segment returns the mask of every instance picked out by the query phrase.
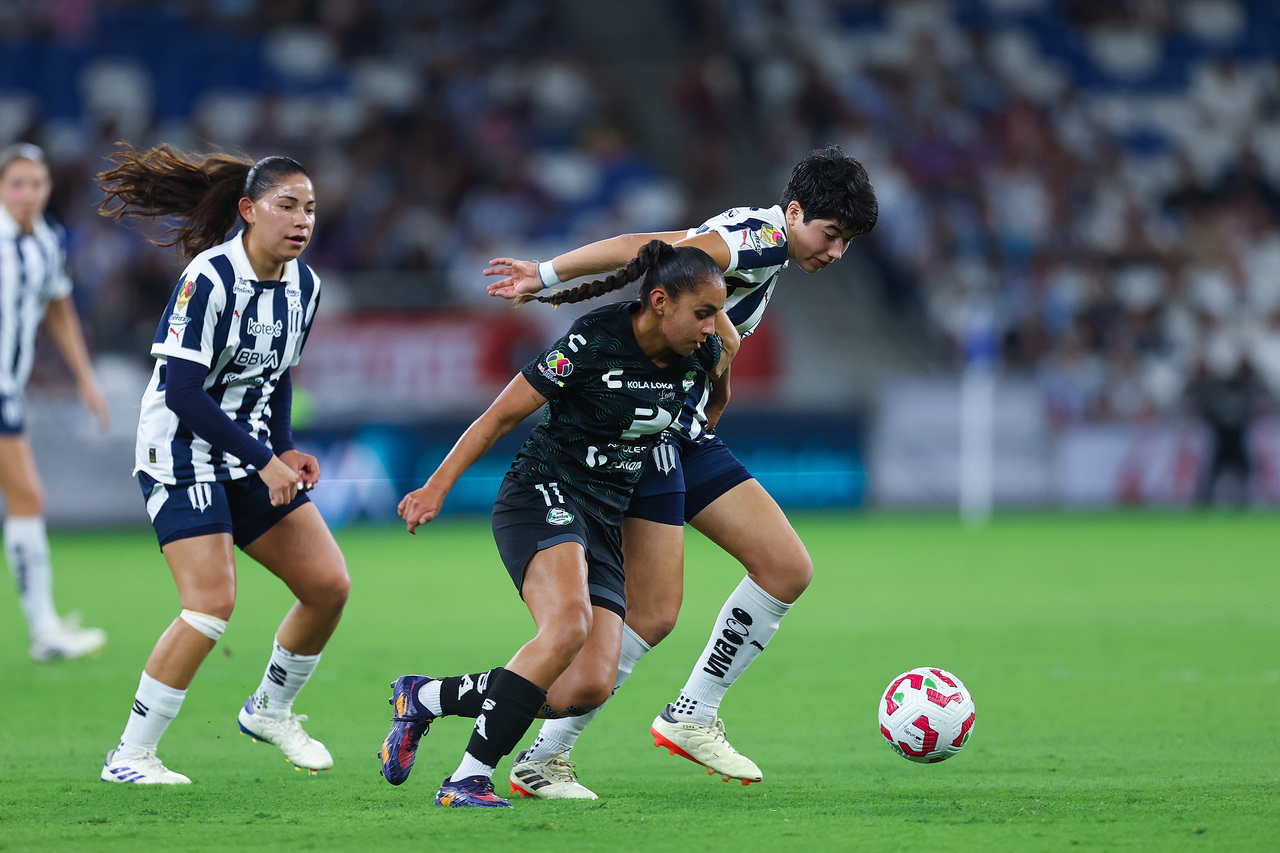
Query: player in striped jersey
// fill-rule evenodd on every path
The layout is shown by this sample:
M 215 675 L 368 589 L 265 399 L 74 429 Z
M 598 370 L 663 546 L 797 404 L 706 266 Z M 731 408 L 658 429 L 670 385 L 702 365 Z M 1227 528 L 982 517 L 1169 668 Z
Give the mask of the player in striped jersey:
M 44 517 L 44 491 L 25 430 L 24 393 L 36 353 L 36 333 L 41 321 L 71 370 L 83 401 L 105 430 L 108 416 L 107 403 L 97 385 L 73 303 L 66 265 L 65 233 L 44 217 L 53 183 L 42 150 L 33 144 L 19 144 L 0 152 L 0 485 L 8 510 L 3 526 L 4 554 L 17 583 L 21 607 L 28 624 L 31 656 L 36 660 L 79 657 L 100 651 L 107 639 L 102 629 L 81 627 L 76 616 L 59 618 L 53 601 L 52 576 Z
M 675 248 L 656 240 L 646 244 L 622 272 L 575 289 L 573 301 L 592 298 L 640 280 L 639 301 L 614 302 L 580 317 L 564 336 L 516 376 L 485 413 L 464 434 L 425 485 L 404 497 L 398 509 L 410 532 L 435 518 L 455 480 L 499 439 L 545 403 L 546 409 L 505 477 L 494 506 L 493 529 L 499 553 L 536 624 L 536 635 L 503 666 L 490 671 L 441 679 L 406 674 L 393 682 L 393 724 L 381 750 L 384 777 L 401 785 L 410 773 L 420 738 L 435 719 L 448 714 L 477 718 L 462 764 L 439 788 L 435 802 L 448 806 L 509 807 L 510 802 L 493 794 L 494 766 L 516 746 L 536 715 L 573 715 L 602 704 L 613 691 L 626 604 L 620 538 L 621 517 L 650 450 L 678 414 L 689 388 L 729 363 L 714 329 L 725 297 L 724 279 L 711 258 L 695 248 Z
M 166 146 L 142 152 L 124 145 L 111 156 L 115 166 L 98 177 L 106 195 L 101 211 L 109 217 L 173 217 L 179 222 L 158 245 L 179 247 L 190 260 L 161 319 L 150 351 L 157 361 L 141 406 L 135 465 L 148 513 L 179 591 L 181 612 L 160 638 L 147 661 L 119 746 L 108 753 L 101 775 L 103 781 L 178 784 L 191 780 L 166 768 L 156 756 L 157 743 L 178 712 L 196 672 L 225 629 L 236 598 L 235 546 L 283 580 L 297 600 L 278 628 L 263 679 L 238 714 L 242 733 L 279 747 L 296 768 L 315 772 L 333 766 L 328 750 L 304 731 L 292 703 L 314 670 L 348 600 L 349 580 L 343 555 L 306 492 L 319 480 L 318 460 L 293 448 L 290 368 L 297 363 L 319 302 L 320 278 L 298 258 L 310 240 L 316 220 L 312 180 L 302 165 L 287 157 L 269 157 L 257 162 L 221 154 L 196 159 Z
M 774 500 L 716 436 L 713 429 L 729 397 L 727 380 L 693 389 L 679 419 L 655 451 L 634 494 L 623 527 L 628 606 L 617 684 L 621 686 L 638 660 L 673 630 L 683 597 L 683 525 L 686 521 L 741 561 L 748 574 L 722 606 L 707 643 L 678 698 L 656 717 L 651 728 L 655 744 L 745 784 L 762 779 L 760 768 L 729 745 L 717 712 L 726 691 L 769 642 L 787 611 L 808 586 L 814 570 L 807 550 Z M 565 280 L 615 269 L 639 243 L 654 237 L 704 249 L 724 271 L 728 292 L 725 311 L 742 338 L 749 336 L 761 320 L 783 269 L 791 263 L 812 274 L 841 258 L 852 239 L 874 228 L 878 210 L 874 192 L 863 166 L 834 146 L 812 152 L 796 164 L 778 206 L 731 209 L 688 231 L 622 235 L 579 248 L 542 263 L 497 257 L 484 274 L 501 278 L 488 286 L 489 294 L 522 301 Z M 510 780 L 514 791 L 545 798 L 589 798 L 595 795 L 579 783 L 568 754 L 595 713 L 544 723 L 532 748 L 517 755 Z M 548 782 L 535 790 L 521 782 L 533 774 Z M 556 304 L 560 294 L 535 298 Z

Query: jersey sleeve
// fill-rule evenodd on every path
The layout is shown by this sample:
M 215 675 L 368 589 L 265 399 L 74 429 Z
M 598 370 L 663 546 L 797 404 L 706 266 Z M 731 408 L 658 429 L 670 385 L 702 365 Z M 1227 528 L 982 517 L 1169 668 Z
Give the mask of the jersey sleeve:
M 309 337 L 320 300 L 320 277 L 309 267 L 303 265 L 303 300 L 306 304 L 305 311 L 302 321 L 302 331 L 293 357 L 290 362 L 290 367 L 297 366 L 300 360 L 302 351 Z M 291 304 L 290 313 L 294 310 Z
M 47 280 L 43 299 L 47 302 L 61 299 L 70 295 L 72 291 L 72 281 L 67 270 L 67 259 L 65 231 L 59 226 L 54 226 L 53 231 L 57 238 L 57 251 Z
M 156 357 L 175 356 L 210 366 L 213 359 L 213 342 L 216 328 L 227 301 L 226 289 L 206 274 L 189 266 L 174 291 L 157 331 L 150 353 Z
M 580 318 L 563 337 L 523 368 L 522 373 L 535 390 L 548 399 L 559 398 L 580 381 L 586 367 L 587 353 L 583 347 L 587 338 L 582 334 L 583 324 Z
M 765 210 L 753 208 L 746 211 L 732 210 L 715 217 L 693 231 L 694 235 L 714 231 L 722 237 L 730 251 L 731 261 L 726 273 L 779 266 L 787 261 L 788 245 L 785 224 L 773 209 Z

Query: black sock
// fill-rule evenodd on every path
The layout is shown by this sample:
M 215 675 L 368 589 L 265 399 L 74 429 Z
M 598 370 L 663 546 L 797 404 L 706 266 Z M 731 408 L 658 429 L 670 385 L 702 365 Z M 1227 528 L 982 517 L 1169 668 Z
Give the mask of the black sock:
M 450 677 L 441 679 L 440 700 L 443 715 L 455 715 L 474 719 L 481 714 L 484 700 L 488 695 L 495 675 L 506 670 L 500 667 L 486 672 Z
M 478 718 L 467 748 L 468 754 L 488 766 L 496 766 L 501 759 L 513 751 L 527 731 L 545 701 L 546 691 L 521 676 L 500 668 L 491 680 L 483 712 Z

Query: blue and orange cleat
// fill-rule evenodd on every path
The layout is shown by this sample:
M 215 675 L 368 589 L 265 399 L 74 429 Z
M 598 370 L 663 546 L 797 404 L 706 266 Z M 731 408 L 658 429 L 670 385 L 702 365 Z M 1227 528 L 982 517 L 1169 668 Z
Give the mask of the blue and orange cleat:
M 391 785 L 400 785 L 407 779 L 411 771 L 420 739 L 427 732 L 434 717 L 417 702 L 417 695 L 420 687 L 436 679 L 419 675 L 404 675 L 392 682 L 393 696 L 388 700 L 394 709 L 391 728 L 382 745 L 379 755 L 382 763 L 381 773 Z
M 446 778 L 437 793 L 435 801 L 437 805 L 453 807 L 483 807 L 512 808 L 511 802 L 494 794 L 494 786 L 491 778 L 477 775 L 454 782 Z

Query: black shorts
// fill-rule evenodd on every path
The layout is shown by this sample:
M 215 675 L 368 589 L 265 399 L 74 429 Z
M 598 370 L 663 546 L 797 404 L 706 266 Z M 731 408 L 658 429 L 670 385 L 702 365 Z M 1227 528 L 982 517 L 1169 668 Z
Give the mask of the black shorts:
M 713 434 L 696 441 L 666 431 L 650 453 L 625 515 L 664 524 L 681 526 L 735 486 L 753 477 L 727 446 Z
M 144 472 L 139 472 L 138 476 L 149 515 L 161 547 L 176 540 L 220 533 L 230 533 L 235 544 L 242 549 L 264 533 L 296 508 L 310 502 L 309 496 L 301 490 L 289 505 L 271 506 L 268 488 L 257 474 L 238 480 L 182 485 L 167 485 L 159 482 Z
M 619 526 L 608 524 L 590 513 L 581 511 L 554 483 L 537 484 L 505 477 L 495 502 L 492 517 L 493 534 L 500 556 L 518 591 L 522 591 L 525 572 L 534 555 L 540 551 L 565 542 L 579 542 L 586 552 L 588 591 L 591 603 L 625 617 L 625 581 Z

